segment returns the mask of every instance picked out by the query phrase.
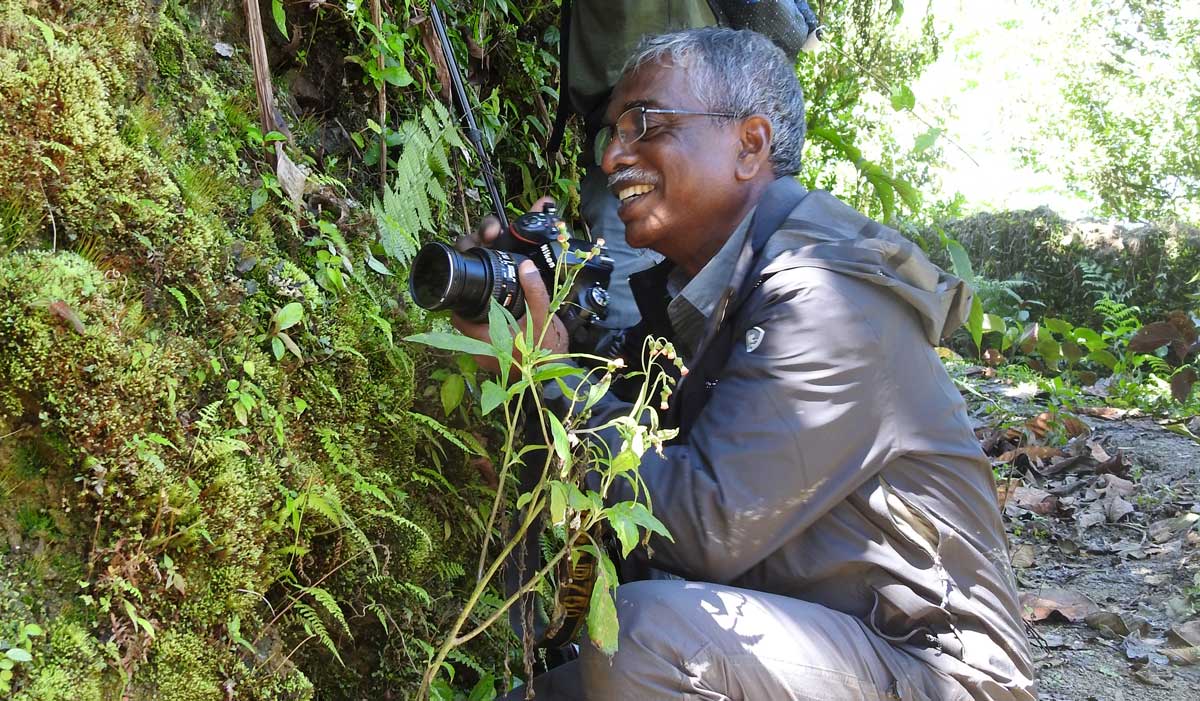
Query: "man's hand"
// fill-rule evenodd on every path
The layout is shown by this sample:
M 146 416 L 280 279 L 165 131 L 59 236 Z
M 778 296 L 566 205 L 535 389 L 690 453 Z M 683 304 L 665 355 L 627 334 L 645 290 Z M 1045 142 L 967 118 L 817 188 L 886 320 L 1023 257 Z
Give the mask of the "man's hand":
M 480 223 L 472 233 L 459 236 L 454 243 L 455 248 L 460 252 L 464 252 L 474 247 L 481 247 L 490 248 L 500 236 L 501 228 L 499 219 L 493 215 L 487 215 Z M 546 204 L 554 205 L 555 201 L 550 196 L 543 196 L 534 203 L 531 211 L 543 211 Z
M 540 346 L 554 354 L 566 353 L 568 349 L 568 334 L 562 321 L 550 312 L 550 295 L 535 264 L 528 259 L 519 265 L 519 280 L 524 293 L 528 310 L 518 321 L 524 331 L 528 324 L 533 323 L 533 338 L 536 344 L 540 339 Z M 451 320 L 454 327 L 464 335 L 486 342 L 490 342 L 488 322 L 471 322 L 455 314 Z M 498 373 L 499 367 L 496 359 L 489 356 L 475 356 L 478 365 L 489 372 Z M 514 357 L 519 360 L 519 354 L 514 348 Z

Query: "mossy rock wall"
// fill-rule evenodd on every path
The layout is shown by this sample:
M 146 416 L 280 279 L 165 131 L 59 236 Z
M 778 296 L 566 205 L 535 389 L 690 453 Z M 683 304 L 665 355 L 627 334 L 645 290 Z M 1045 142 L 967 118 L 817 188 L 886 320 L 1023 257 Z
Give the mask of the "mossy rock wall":
M 27 650 L 0 685 L 0 696 L 25 701 L 405 698 L 414 691 L 430 644 L 461 606 L 457 595 L 480 538 L 477 512 L 487 493 L 455 447 L 432 448 L 426 414 L 434 409 L 420 388 L 434 361 L 399 340 L 427 324 L 400 304 L 402 277 L 375 274 L 364 263 L 376 243 L 376 221 L 366 208 L 375 175 L 349 168 L 349 139 L 330 155 L 324 135 L 363 125 L 375 94 L 341 75 L 333 85 L 341 106 L 326 122 L 289 112 L 297 143 L 287 150 L 312 171 L 310 192 L 298 207 L 271 187 L 270 151 L 254 140 L 258 117 L 240 2 L 0 0 L 0 650 Z M 332 23 L 323 52 L 338 59 L 359 50 L 347 25 Z M 283 329 L 280 313 L 299 304 L 302 318 Z M 280 331 L 288 333 L 288 351 L 276 355 Z
M 1200 230 L 1184 225 L 1129 225 L 1095 220 L 1067 221 L 1047 208 L 1032 210 L 986 213 L 943 224 L 944 231 L 965 246 L 976 274 L 991 281 L 1023 281 L 1015 290 L 1021 297 L 1042 303 L 1033 307 L 1034 313 L 1066 318 L 1076 324 L 1099 322 L 1091 306 L 1104 295 L 1141 308 L 1144 322 L 1163 317 L 1168 311 L 1189 308 L 1189 297 L 1198 291 L 1193 279 L 1200 271 Z M 941 265 L 950 264 L 934 232 L 924 234 Z

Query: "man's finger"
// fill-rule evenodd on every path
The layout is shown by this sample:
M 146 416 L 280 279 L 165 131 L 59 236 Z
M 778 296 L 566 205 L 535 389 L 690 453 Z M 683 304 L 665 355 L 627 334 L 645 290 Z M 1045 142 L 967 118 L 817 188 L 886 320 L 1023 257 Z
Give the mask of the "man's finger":
M 483 218 L 476 230 L 476 236 L 484 247 L 490 247 L 500 235 L 501 231 L 501 225 L 499 219 L 493 215 L 489 215 Z
M 520 283 L 523 289 L 531 318 L 539 334 L 549 314 L 550 297 L 537 267 L 531 260 L 524 260 L 519 267 Z
M 479 224 L 472 233 L 459 236 L 454 242 L 454 246 L 458 251 L 463 252 L 475 247 L 490 247 L 500 235 L 500 222 L 494 215 L 488 215 L 481 220 Z
M 544 211 L 546 205 L 556 206 L 555 200 L 550 196 L 543 196 L 536 201 L 533 205 L 531 211 L 538 212 Z

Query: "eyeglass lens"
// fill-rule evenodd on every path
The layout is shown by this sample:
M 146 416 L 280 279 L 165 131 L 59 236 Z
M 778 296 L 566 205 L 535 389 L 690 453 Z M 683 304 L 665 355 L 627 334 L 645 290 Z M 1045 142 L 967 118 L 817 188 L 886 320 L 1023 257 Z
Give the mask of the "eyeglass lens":
M 647 129 L 646 114 L 645 108 L 638 106 L 625 111 L 618 118 L 615 125 L 602 127 L 596 135 L 594 147 L 594 158 L 597 165 L 601 164 L 604 153 L 615 135 L 625 145 L 631 144 L 643 137 Z

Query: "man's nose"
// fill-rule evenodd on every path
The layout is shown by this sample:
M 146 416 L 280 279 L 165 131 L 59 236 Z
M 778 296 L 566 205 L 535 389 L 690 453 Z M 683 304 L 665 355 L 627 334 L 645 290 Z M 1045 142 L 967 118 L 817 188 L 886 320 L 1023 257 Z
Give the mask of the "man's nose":
M 637 162 L 633 147 L 624 143 L 621 139 L 614 136 L 606 148 L 602 156 L 601 163 L 602 170 L 607 176 L 623 168 L 632 166 Z

